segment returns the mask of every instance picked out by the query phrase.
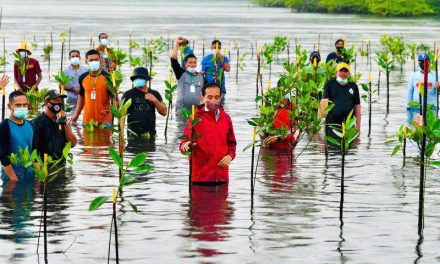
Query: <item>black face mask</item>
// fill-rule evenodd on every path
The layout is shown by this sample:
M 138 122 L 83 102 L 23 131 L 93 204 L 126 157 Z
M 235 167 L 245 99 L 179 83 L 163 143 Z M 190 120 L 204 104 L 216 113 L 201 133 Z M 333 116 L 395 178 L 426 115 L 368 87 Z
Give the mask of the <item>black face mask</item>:
M 425 62 L 421 61 L 420 60 L 419 65 L 422 71 L 424 71 L 424 63 Z
M 51 103 L 50 102 L 51 106 L 48 106 L 49 110 L 56 115 L 57 114 L 61 111 L 63 110 L 64 104 L 62 103 Z
M 344 48 L 342 47 L 336 47 L 336 49 L 338 52 L 342 52 Z

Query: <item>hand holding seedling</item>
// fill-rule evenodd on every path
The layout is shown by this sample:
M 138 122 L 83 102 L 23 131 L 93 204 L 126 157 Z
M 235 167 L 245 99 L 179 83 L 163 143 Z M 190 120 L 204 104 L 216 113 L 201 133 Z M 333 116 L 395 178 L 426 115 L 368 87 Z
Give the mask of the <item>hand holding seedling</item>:
M 9 81 L 9 77 L 7 75 L 3 75 L 0 80 L 0 87 L 2 88 L 7 86 L 5 85 L 7 85 Z
M 157 98 L 152 94 L 151 93 L 147 93 L 146 95 L 145 93 L 145 99 L 148 101 L 153 104 L 157 104 L 155 103 L 158 102 Z
M 220 162 L 218 164 L 219 167 L 224 168 L 229 166 L 232 160 L 232 158 L 229 154 L 225 156 L 220 160 Z
M 182 146 L 183 153 L 184 152 L 186 152 L 190 150 L 190 144 L 191 146 L 192 147 L 193 147 L 197 145 L 197 143 L 192 143 L 191 145 L 191 141 L 189 141 L 185 142 Z

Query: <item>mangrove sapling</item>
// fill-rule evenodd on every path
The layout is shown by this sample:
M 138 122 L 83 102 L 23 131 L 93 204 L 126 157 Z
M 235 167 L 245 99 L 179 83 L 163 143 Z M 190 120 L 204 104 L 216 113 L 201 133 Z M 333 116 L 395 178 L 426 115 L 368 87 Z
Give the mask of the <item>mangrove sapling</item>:
M 402 36 L 393 37 L 386 35 L 382 35 L 381 39 L 380 40 L 382 47 L 382 48 L 385 52 L 388 51 L 390 52 L 393 61 L 394 61 L 400 64 L 401 74 L 403 71 L 403 65 L 405 64 L 407 55 L 407 47 L 405 44 Z
M 168 123 L 171 110 L 172 112 L 172 107 L 173 95 L 177 89 L 177 85 L 174 81 L 171 75 L 170 76 L 169 80 L 165 81 L 166 88 L 165 91 L 165 97 L 168 102 L 168 108 L 165 127 L 164 133 L 165 139 L 167 139 L 167 135 Z
M 367 93 L 366 95 L 362 95 L 362 97 L 364 100 L 364 101 L 368 103 L 368 137 L 369 137 L 371 133 L 371 129 L 372 111 L 372 104 L 377 102 L 375 99 L 373 102 L 372 97 L 373 93 L 377 92 L 375 91 L 377 90 L 372 90 L 372 80 L 371 71 L 368 75 L 368 85 L 366 84 L 361 84 L 362 89 Z
M 387 99 L 386 108 L 387 115 L 389 112 L 389 102 L 390 96 L 389 92 L 390 78 L 390 72 L 394 70 L 394 62 L 391 58 L 389 54 L 385 52 L 377 52 L 377 57 L 376 62 L 377 60 L 378 65 L 386 74 Z M 378 90 L 379 92 L 379 87 Z
M 43 223 L 44 253 L 45 262 L 47 263 L 47 257 L 48 253 L 47 246 L 47 186 L 56 179 L 60 171 L 62 171 L 64 166 L 64 160 L 71 164 L 73 163 L 73 156 L 70 152 L 71 144 L 69 141 L 64 147 L 62 152 L 63 156 L 57 160 L 46 154 L 43 155 L 43 159 L 39 156 L 37 150 L 34 150 L 31 154 L 26 146 L 26 149 L 19 148 L 18 153 L 12 153 L 9 157 L 12 165 L 23 167 L 27 174 L 30 168 L 34 172 L 38 181 L 41 182 L 43 189 L 43 207 L 40 222 L 40 228 L 37 246 L 37 255 L 39 251 L 40 232 L 41 230 L 41 223 Z
M 6 96 L 6 85 L 2 86 L 4 87 L 0 87 L 2 91 L 2 120 L 1 118 L 2 122 L 5 118 L 5 110 L 6 98 L 5 100 Z
M 122 49 L 118 48 L 114 50 L 112 51 L 114 52 L 110 52 L 109 51 L 108 56 L 110 62 L 115 62 L 117 66 L 119 71 L 121 71 L 121 66 L 127 62 L 128 62 L 128 57 L 127 55 Z
M 389 143 L 398 141 L 400 143 L 394 147 L 391 156 L 395 156 L 401 149 L 402 151 L 403 158 L 402 163 L 402 168 L 405 167 L 406 163 L 406 153 L 407 139 L 411 140 L 410 139 L 410 136 L 416 131 L 412 129 L 414 128 L 408 128 L 406 124 L 404 124 L 400 126 L 399 130 L 396 134 L 395 138 L 386 141 L 387 145 Z
M 353 45 L 348 49 L 344 47 L 341 52 L 342 53 L 342 57 L 345 63 L 350 64 L 354 62 L 355 62 L 355 53 L 356 55 L 355 46 Z
M 116 150 L 110 147 L 109 153 L 114 162 L 117 166 L 119 171 L 121 172 L 121 176 L 118 182 L 118 186 L 112 188 L 112 196 L 100 196 L 91 201 L 89 207 L 89 211 L 94 211 L 101 207 L 105 203 L 112 197 L 112 218 L 110 226 L 109 238 L 108 261 L 110 260 L 110 250 L 112 231 L 114 227 L 115 233 L 115 243 L 116 263 L 119 263 L 118 231 L 117 226 L 117 212 L 116 203 L 117 199 L 122 197 L 123 189 L 136 183 L 139 182 L 133 175 L 138 174 L 143 174 L 153 169 L 152 165 L 143 165 L 146 161 L 147 155 L 146 153 L 140 153 L 135 156 L 130 162 L 124 162 L 123 160 Z M 134 212 L 138 213 L 138 209 L 136 205 L 130 201 L 127 201 Z M 125 199 L 121 202 L 121 203 L 126 201 Z
M 334 134 L 339 138 L 337 138 L 327 135 L 326 140 L 340 147 L 341 153 L 341 182 L 340 215 L 340 219 L 343 219 L 344 192 L 345 184 L 345 157 L 350 145 L 356 138 L 359 134 L 359 131 L 355 128 L 356 123 L 356 119 L 353 115 L 353 111 L 351 111 L 344 122 L 340 125 L 335 125 L 331 126 Z
M 436 48 L 434 57 L 435 63 L 434 62 L 435 70 L 436 81 L 437 83 L 439 82 L 438 75 L 438 66 L 439 52 L 439 48 Z M 437 106 L 436 117 L 439 118 L 440 104 L 440 89 L 437 89 L 436 98 L 437 102 Z
M 256 56 L 257 58 L 257 66 L 256 83 L 256 97 L 258 97 L 259 93 L 259 85 L 260 77 L 261 61 L 261 47 L 257 52 Z
M 60 68 L 60 72 L 64 71 L 63 70 L 64 50 L 65 40 L 66 32 L 62 32 L 60 33 L 61 43 L 61 57 Z M 61 87 L 59 88 L 61 89 Z M 61 90 L 59 91 L 61 92 Z
M 65 88 L 73 79 L 74 81 L 74 77 L 69 77 L 61 68 L 61 71 L 57 74 L 59 75 L 54 75 L 55 81 L 59 83 L 60 91 L 60 92 L 63 96 L 65 93 Z M 59 126 L 59 129 L 61 132 L 62 128 L 61 123 Z M 64 103 L 64 98 L 63 100 L 63 105 Z M 61 67 L 62 69 L 62 66 Z
M 36 40 L 36 36 L 34 32 L 33 34 L 33 42 L 31 44 L 33 50 L 37 50 L 39 46 L 38 42 Z
M 192 186 L 192 178 L 193 162 L 196 162 L 193 160 L 192 151 L 192 147 L 196 140 L 202 137 L 202 135 L 198 134 L 194 134 L 194 129 L 195 125 L 201 121 L 203 120 L 199 117 L 195 118 L 195 107 L 193 104 L 191 113 L 187 108 L 183 108 L 182 110 L 182 114 L 183 118 L 187 121 L 190 126 L 190 138 L 186 135 L 182 135 L 178 138 L 182 140 L 186 140 L 190 141 L 190 149 L 183 154 L 189 157 L 189 192 L 191 198 L 192 192 L 191 193 Z
M 11 54 L 14 56 L 14 62 L 15 64 L 18 68 L 22 77 L 22 82 L 25 83 L 26 81 L 26 63 L 23 57 L 22 59 L 21 56 L 17 53 L 15 52 Z M 24 88 L 26 87 L 21 87 Z
M 50 81 L 50 72 L 51 58 L 51 54 L 53 51 L 53 46 L 52 35 L 52 31 L 50 34 L 50 41 L 49 43 L 44 45 L 43 50 L 43 55 L 42 55 L 44 59 L 48 61 L 48 69 L 49 83 Z
M 149 41 L 148 46 L 145 42 L 143 49 L 142 47 L 143 57 L 143 63 L 148 70 L 149 68 L 149 72 L 150 76 L 154 77 L 156 73 L 152 70 L 154 70 L 154 63 L 158 62 L 159 58 L 159 55 L 166 51 L 167 43 L 162 37 L 160 38 Z M 151 79 L 149 82 L 149 88 L 151 88 Z
M 417 48 L 417 44 L 415 43 L 411 43 L 406 45 L 408 52 L 408 54 L 413 62 L 413 70 L 415 73 L 416 69 L 416 62 Z
M 236 47 L 236 85 L 238 82 L 238 74 L 239 70 L 240 54 L 240 47 L 238 42 L 236 41 L 235 45 Z

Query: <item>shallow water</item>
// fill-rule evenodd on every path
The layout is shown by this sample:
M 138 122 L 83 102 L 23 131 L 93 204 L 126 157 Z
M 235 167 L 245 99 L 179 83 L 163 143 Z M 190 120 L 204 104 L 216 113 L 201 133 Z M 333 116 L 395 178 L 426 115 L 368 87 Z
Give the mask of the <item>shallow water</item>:
M 271 156 L 272 160 L 260 160 L 254 200 L 254 213 L 250 215 L 250 191 L 249 180 L 251 153 L 241 151 L 251 140 L 251 129 L 245 120 L 256 113 L 255 96 L 256 57 L 249 56 L 236 84 L 234 62 L 230 74 L 226 76 L 228 91 L 226 109 L 232 118 L 238 142 L 237 155 L 230 168 L 230 183 L 228 187 L 193 187 L 193 200 L 189 200 L 187 180 L 188 162 L 177 150 L 180 128 L 174 114 L 170 121 L 167 143 L 163 135 L 165 118 L 158 117 L 158 137 L 154 145 L 128 142 L 127 157 L 131 157 L 140 150 L 148 152 L 148 160 L 156 169 L 140 178 L 141 182 L 126 189 L 123 198 L 135 202 L 141 212 L 136 215 L 125 203 L 118 214 L 120 251 L 121 262 L 129 263 L 290 263 L 297 261 L 308 263 L 440 263 L 439 240 L 440 170 L 430 168 L 426 183 L 426 212 L 424 237 L 422 241 L 417 234 L 418 192 L 419 181 L 417 164 L 411 161 L 401 170 L 401 157 L 389 157 L 393 146 L 384 145 L 384 141 L 395 133 L 405 120 L 406 83 L 412 70 L 412 63 L 406 63 L 402 76 L 399 71 L 392 72 L 390 115 L 385 115 L 385 90 L 383 77 L 379 103 L 373 106 L 373 124 L 371 138 L 367 137 L 367 106 L 363 110 L 363 130 L 359 144 L 348 153 L 346 164 L 346 181 L 343 227 L 339 219 L 340 179 L 340 158 L 333 152 L 326 163 L 321 141 L 312 141 L 308 149 L 297 157 L 306 144 L 305 139 L 297 148 L 293 157 L 298 158 L 290 168 L 289 157 L 279 153 L 262 153 L 262 157 Z M 376 44 L 381 34 L 402 34 L 406 40 L 433 44 L 440 21 L 431 19 L 384 19 L 344 15 L 293 14 L 286 9 L 251 7 L 247 1 L 206 1 L 202 3 L 191 1 L 93 1 L 14 1 L 4 1 L 2 28 L 9 53 L 17 46 L 23 35 L 32 43 L 32 32 L 41 46 L 33 54 L 40 59 L 42 43 L 49 40 L 52 29 L 55 42 L 51 74 L 55 74 L 59 68 L 60 54 L 59 33 L 72 27 L 71 47 L 85 52 L 89 47 L 91 34 L 95 42 L 98 32 L 109 32 L 112 44 L 127 50 L 128 32 L 132 31 L 135 40 L 142 43 L 144 39 L 183 35 L 196 40 L 195 53 L 201 57 L 201 38 L 205 37 L 208 44 L 215 35 L 221 38 L 224 47 L 231 48 L 232 62 L 236 60 L 233 44 L 236 39 L 240 42 L 241 52 L 251 52 L 251 41 L 260 45 L 277 35 L 290 36 L 292 51 L 295 37 L 309 52 L 318 42 L 318 33 L 323 57 L 332 50 L 334 40 L 345 33 L 349 44 L 369 39 Z M 76 162 L 49 190 L 49 263 L 102 263 L 106 261 L 111 209 L 109 203 L 93 213 L 87 211 L 90 200 L 101 195 L 110 195 L 112 188 L 117 182 L 117 171 L 108 155 L 109 137 L 103 131 L 89 134 L 76 127 L 79 143 L 72 151 Z M 36 251 L 42 198 L 32 183 L 1 187 L 0 224 L 0 263 L 37 263 Z M 168 76 L 169 60 L 165 51 L 155 69 L 158 74 L 153 81 L 153 87 L 164 94 L 163 82 Z M 358 58 L 357 71 L 364 73 L 364 81 L 368 70 L 365 58 Z M 44 77 L 41 87 L 48 87 L 47 63 L 41 58 Z M 272 83 L 276 79 L 281 67 L 275 64 Z M 131 69 L 126 66 L 122 69 L 128 78 Z M 416 148 L 410 147 L 410 156 L 416 157 Z M 124 89 L 129 88 L 129 81 L 124 81 Z M 373 64 L 373 73 L 377 76 L 377 68 Z M 264 84 L 269 78 L 265 71 Z M 8 92 L 14 89 L 10 83 Z

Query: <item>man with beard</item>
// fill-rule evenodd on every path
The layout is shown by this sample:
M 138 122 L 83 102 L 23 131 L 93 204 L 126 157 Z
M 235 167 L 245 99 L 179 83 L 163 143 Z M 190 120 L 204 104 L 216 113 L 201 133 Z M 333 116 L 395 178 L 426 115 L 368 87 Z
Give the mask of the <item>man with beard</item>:
M 230 117 L 220 105 L 221 97 L 221 88 L 216 84 L 208 84 L 202 88 L 202 98 L 203 104 L 197 107 L 194 119 L 199 118 L 202 120 L 191 128 L 192 120 L 189 120 L 184 131 L 185 139 L 183 139 L 180 145 L 180 151 L 184 153 L 191 150 L 192 176 L 191 180 L 193 184 L 220 184 L 227 183 L 229 179 L 229 166 L 236 154 L 236 141 L 232 122 Z M 200 135 L 200 137 L 191 142 L 191 135 Z

